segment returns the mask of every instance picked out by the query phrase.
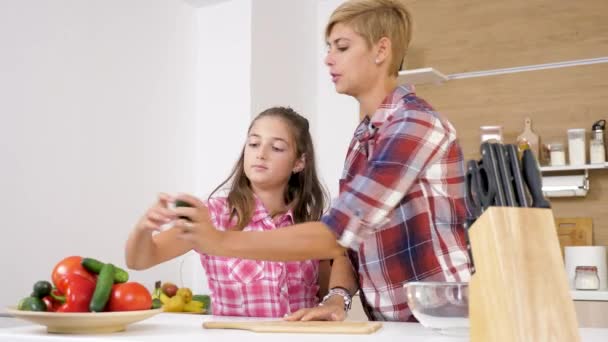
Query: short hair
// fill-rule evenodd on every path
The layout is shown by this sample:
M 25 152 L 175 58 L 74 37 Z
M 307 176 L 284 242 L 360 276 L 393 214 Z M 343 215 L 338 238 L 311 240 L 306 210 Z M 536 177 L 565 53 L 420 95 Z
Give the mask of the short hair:
M 331 16 L 325 30 L 325 37 L 328 38 L 334 26 L 339 23 L 343 23 L 350 27 L 367 41 L 369 47 L 376 43 L 383 37 L 390 39 L 392 46 L 391 62 L 389 68 L 389 73 L 396 76 L 401 68 L 406 56 L 412 33 L 412 17 L 409 11 L 401 0 L 351 0 L 345 2 L 334 11 Z

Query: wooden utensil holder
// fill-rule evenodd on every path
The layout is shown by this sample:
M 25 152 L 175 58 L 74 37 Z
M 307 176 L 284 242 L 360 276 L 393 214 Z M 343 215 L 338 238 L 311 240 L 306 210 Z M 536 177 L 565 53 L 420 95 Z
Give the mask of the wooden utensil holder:
M 469 230 L 469 234 L 476 270 L 470 281 L 469 294 L 470 333 L 472 342 L 502 341 L 517 342 L 573 342 L 580 341 L 578 326 L 574 305 L 569 292 L 567 277 L 562 259 L 552 211 L 547 209 L 500 207 L 490 207 L 476 221 Z

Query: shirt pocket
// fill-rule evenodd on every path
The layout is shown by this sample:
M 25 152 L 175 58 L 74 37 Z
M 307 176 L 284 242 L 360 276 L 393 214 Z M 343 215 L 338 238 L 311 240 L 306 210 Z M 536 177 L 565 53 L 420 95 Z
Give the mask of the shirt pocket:
M 253 283 L 262 279 L 264 276 L 265 261 L 251 260 L 246 259 L 230 258 L 226 264 L 229 270 L 229 279 L 233 281 L 246 284 Z
M 317 284 L 318 280 L 318 272 L 319 262 L 315 260 L 308 260 L 300 262 L 286 262 L 287 274 L 287 278 L 290 283 L 297 283 L 309 285 L 313 285 Z

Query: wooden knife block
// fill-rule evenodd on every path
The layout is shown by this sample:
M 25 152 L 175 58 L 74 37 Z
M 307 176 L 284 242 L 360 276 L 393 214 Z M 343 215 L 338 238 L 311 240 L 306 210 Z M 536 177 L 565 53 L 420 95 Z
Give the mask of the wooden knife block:
M 539 342 L 543 341 L 562 342 L 575 342 L 580 340 L 574 304 L 569 292 L 567 277 L 562 259 L 552 211 L 548 209 L 497 207 L 489 207 L 470 228 L 469 234 L 476 270 L 470 281 L 469 294 L 470 333 L 472 342 L 502 341 L 517 342 Z

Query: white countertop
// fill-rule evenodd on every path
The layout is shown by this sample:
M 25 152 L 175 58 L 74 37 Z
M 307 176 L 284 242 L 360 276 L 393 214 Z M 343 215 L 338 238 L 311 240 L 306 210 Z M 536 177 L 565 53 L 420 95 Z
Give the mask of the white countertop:
M 383 327 L 375 333 L 367 335 L 308 334 L 256 333 L 239 330 L 209 330 L 202 328 L 202 321 L 219 320 L 236 320 L 232 317 L 205 316 L 182 314 L 161 314 L 144 321 L 130 325 L 125 332 L 102 335 L 62 335 L 48 334 L 45 327 L 29 324 L 13 327 L 0 328 L 0 341 L 28 342 L 33 341 L 81 341 L 94 342 L 117 341 L 133 341 L 186 342 L 190 341 L 203 342 L 227 341 L 258 342 L 287 341 L 291 342 L 310 341 L 352 342 L 363 341 L 389 341 L 428 342 L 466 342 L 469 338 L 444 336 L 427 329 L 416 323 L 383 322 Z M 582 342 L 604 342 L 608 340 L 608 329 L 592 329 L 585 328 L 580 329 Z M 2 320 L 15 320 L 12 318 L 0 318 Z
M 608 290 L 591 290 L 587 291 L 575 290 L 571 290 L 570 292 L 573 300 L 582 301 L 608 301 Z

